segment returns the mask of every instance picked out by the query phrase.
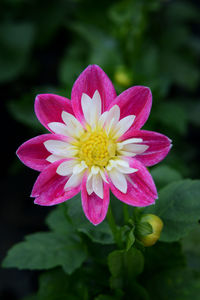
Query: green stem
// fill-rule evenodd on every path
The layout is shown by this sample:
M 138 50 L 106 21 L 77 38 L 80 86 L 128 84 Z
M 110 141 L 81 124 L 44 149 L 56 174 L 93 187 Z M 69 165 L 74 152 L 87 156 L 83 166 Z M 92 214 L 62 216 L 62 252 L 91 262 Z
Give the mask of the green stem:
M 121 247 L 122 249 L 122 243 L 119 229 L 118 229 L 112 212 L 111 205 L 109 205 L 107 216 L 108 223 L 113 235 L 114 240 L 120 249 Z
M 129 215 L 128 206 L 125 204 L 123 204 L 123 210 L 124 220 L 125 224 L 127 224 L 129 220 L 130 216 Z

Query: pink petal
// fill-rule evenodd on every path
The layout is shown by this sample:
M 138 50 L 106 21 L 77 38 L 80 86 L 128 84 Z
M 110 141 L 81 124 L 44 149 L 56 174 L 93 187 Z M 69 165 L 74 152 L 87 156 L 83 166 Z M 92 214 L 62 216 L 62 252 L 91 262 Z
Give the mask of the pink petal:
M 136 156 L 135 158 L 141 162 L 146 166 L 151 166 L 156 164 L 165 158 L 171 148 L 171 140 L 166 136 L 162 134 L 156 132 L 141 130 L 134 130 L 134 128 L 130 128 L 121 138 L 122 141 L 131 138 L 142 138 L 143 140 L 142 144 L 147 145 L 150 147 L 142 154 Z
M 91 99 L 93 95 L 97 89 L 101 97 L 102 105 L 102 112 L 105 111 L 110 104 L 115 98 L 116 97 L 116 93 L 111 81 L 105 73 L 99 66 L 95 65 L 90 65 L 82 72 L 74 84 L 72 90 L 71 98 L 73 110 L 74 110 L 74 113 L 79 121 L 83 124 L 84 124 L 84 120 L 83 113 L 81 105 L 81 98 L 83 93 L 87 94 Z
M 33 138 L 27 141 L 20 146 L 16 152 L 20 160 L 27 166 L 33 169 L 38 171 L 42 171 L 44 168 L 50 164 L 46 159 L 50 154 L 47 150 L 44 145 L 44 142 L 48 140 L 56 140 L 67 141 L 67 137 L 65 137 L 60 135 L 52 134 L 45 134 Z
M 43 171 L 38 177 L 34 185 L 32 192 L 31 197 L 36 197 L 34 203 L 37 204 L 44 206 L 49 206 L 61 203 L 71 198 L 80 192 L 80 186 L 75 188 L 70 189 L 70 191 L 64 191 L 64 187 L 66 182 L 69 177 L 65 176 L 61 176 L 56 173 L 56 171 L 60 163 L 61 163 L 66 160 L 61 160 L 51 164 L 46 168 Z
M 123 193 L 118 190 L 112 183 L 110 180 L 110 187 L 113 194 L 120 200 L 125 203 L 129 205 L 141 207 L 147 206 L 155 203 L 155 199 L 157 199 L 157 193 L 155 185 L 153 180 L 150 174 L 146 168 L 138 161 L 135 159 L 131 158 L 129 162 L 130 167 L 132 167 L 139 170 L 137 172 L 127 175 L 127 185 L 128 183 L 127 193 Z
M 63 123 L 63 121 L 61 117 L 62 112 L 65 111 L 71 114 L 73 114 L 72 106 L 71 105 L 71 101 L 67 98 L 52 94 L 41 94 L 36 97 L 35 104 L 35 112 L 39 121 L 40 121 L 42 125 L 52 132 L 52 130 L 48 127 L 48 123 L 55 122 L 59 122 Z
M 132 126 L 132 127 L 136 129 L 140 129 L 144 124 L 148 118 L 151 109 L 152 101 L 152 95 L 150 89 L 147 87 L 140 86 L 136 86 L 130 88 L 126 90 L 117 97 L 112 103 L 109 107 L 109 109 L 114 105 L 118 105 L 120 108 L 120 117 L 121 119 L 127 116 L 128 115 L 135 115 L 136 117 Z
M 86 186 L 87 176 L 85 175 L 82 182 L 82 202 L 83 210 L 85 214 L 89 221 L 95 225 L 97 225 L 102 222 L 105 218 L 107 213 L 109 202 L 109 186 L 108 184 L 104 182 L 104 198 L 102 199 L 95 194 L 94 192 L 90 195 L 88 195 L 86 188 Z

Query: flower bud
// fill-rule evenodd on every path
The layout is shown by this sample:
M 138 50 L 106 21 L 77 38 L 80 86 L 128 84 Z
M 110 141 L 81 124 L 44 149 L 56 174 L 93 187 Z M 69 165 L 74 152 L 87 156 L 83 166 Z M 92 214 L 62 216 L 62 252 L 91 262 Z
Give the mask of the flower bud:
M 124 87 L 127 87 L 131 85 L 132 83 L 132 77 L 130 73 L 125 67 L 121 66 L 116 70 L 116 71 L 114 75 L 115 81 L 120 85 Z
M 139 238 L 145 247 L 148 247 L 154 245 L 160 237 L 161 232 L 163 228 L 163 223 L 161 219 L 157 216 L 152 214 L 143 214 L 140 220 L 140 225 L 142 227 L 141 225 L 147 223 L 145 224 L 150 224 L 152 228 L 152 233 L 148 234 L 142 234 L 141 230 Z

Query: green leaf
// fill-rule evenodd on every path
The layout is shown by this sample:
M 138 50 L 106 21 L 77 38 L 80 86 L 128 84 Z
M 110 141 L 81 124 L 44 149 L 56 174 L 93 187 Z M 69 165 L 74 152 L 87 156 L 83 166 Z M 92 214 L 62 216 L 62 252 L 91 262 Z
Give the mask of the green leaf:
M 200 269 L 200 245 L 199 241 L 200 233 L 200 225 L 198 224 L 196 228 L 190 232 L 191 233 L 181 240 L 183 251 L 186 257 L 188 266 L 193 269 L 197 271 L 199 271 Z
M 104 244 L 113 244 L 114 242 L 111 230 L 106 220 L 105 220 L 100 224 L 97 226 L 95 226 L 88 221 L 83 212 L 82 206 L 81 203 L 80 195 L 77 195 L 77 196 L 72 199 L 71 199 L 65 203 L 67 210 L 67 212 L 74 226 L 78 231 L 83 233 L 87 235 L 93 242 Z
M 83 37 L 90 47 L 89 56 L 89 63 L 93 64 L 94 63 L 99 65 L 103 68 L 104 68 L 106 72 L 111 71 L 111 73 L 116 66 L 116 65 L 120 65 L 122 62 L 121 56 L 121 52 L 119 50 L 118 44 L 116 39 L 115 39 L 110 35 L 109 34 L 93 24 L 91 25 L 84 23 L 79 23 L 77 22 L 70 25 L 73 30 Z
M 118 276 L 124 277 L 122 276 L 134 277 L 138 276 L 142 271 L 144 266 L 144 261 L 143 256 L 141 252 L 135 248 L 132 248 L 128 251 L 120 250 L 116 250 L 110 253 L 108 257 L 108 263 L 109 269 L 113 277 L 120 277 Z
M 178 181 L 178 180 L 182 179 L 182 175 L 176 170 L 171 167 L 170 167 L 166 165 L 160 165 L 162 166 L 157 166 L 152 169 L 151 171 L 151 175 L 152 175 L 157 187 L 157 188 L 161 188 L 170 183 L 174 181 Z
M 109 254 L 108 259 L 108 263 L 109 269 L 111 273 L 114 277 L 118 277 L 122 273 L 123 267 L 123 259 L 124 251 L 122 250 L 116 250 Z
M 145 213 L 152 213 L 158 215 L 162 219 L 164 223 L 164 227 L 161 236 L 159 240 L 169 242 L 176 241 L 183 237 L 191 230 L 197 225 L 199 219 L 200 203 L 200 180 L 192 180 L 186 179 L 179 181 L 175 182 L 168 185 L 160 191 L 159 198 L 154 206 L 149 207 L 145 209 Z
M 66 299 L 73 300 L 80 300 L 78 299 L 88 300 L 88 293 L 87 289 L 85 285 L 81 280 L 83 278 L 77 278 L 77 275 L 72 276 L 74 275 L 69 276 L 63 272 L 63 270 L 59 268 L 46 272 L 41 275 L 39 279 L 39 283 L 38 300 L 62 300 Z
M 1 25 L 0 30 L 0 46 L 1 44 L 0 51 L 0 82 L 5 82 L 13 79 L 17 77 L 24 69 L 28 60 L 33 42 L 34 38 L 34 31 L 35 29 L 32 23 L 6 23 Z
M 170 299 L 179 300 L 183 300 L 198 299 L 200 292 L 200 274 L 196 274 L 190 270 L 186 268 L 181 268 L 173 269 L 158 272 L 155 276 L 151 276 L 148 280 L 148 289 L 152 298 L 156 300 L 166 300 Z
M 61 204 L 52 210 L 49 214 L 46 219 L 46 223 L 51 230 L 62 234 L 68 234 L 73 235 L 74 233 L 76 234 L 75 228 L 74 227 L 70 220 L 68 215 L 67 214 L 66 206 Z
M 69 277 L 60 269 L 57 269 L 50 271 L 42 274 L 39 279 L 39 283 L 38 300 L 61 300 L 66 299 L 66 297 L 69 291 Z
M 134 230 L 135 229 L 131 229 L 129 232 L 127 237 L 126 248 L 127 251 L 132 247 L 135 241 Z
M 167 101 L 169 102 L 164 102 L 157 104 L 155 112 L 155 118 L 165 127 L 169 128 L 174 131 L 182 135 L 186 133 L 187 131 L 188 119 L 187 112 L 183 106 L 181 106 L 179 102 L 171 102 Z
M 199 99 L 196 99 L 190 98 L 188 99 L 179 99 L 179 101 L 182 101 L 183 105 L 187 111 L 189 120 L 190 122 L 191 123 L 196 126 L 200 126 L 200 117 L 199 119 L 200 111 L 200 104 Z
M 80 237 L 76 236 L 63 235 L 56 233 L 50 233 L 38 233 L 27 236 L 24 242 L 22 242 L 12 247 L 8 252 L 7 256 L 3 262 L 3 267 L 15 267 L 21 269 L 29 269 L 34 270 L 49 269 L 58 266 L 62 266 L 66 273 L 70 274 L 76 269 L 80 267 L 83 262 L 86 258 L 86 252 L 84 247 L 81 243 Z
M 94 298 L 96 299 L 93 300 L 113 300 L 117 298 L 112 296 L 106 295 L 102 295 L 104 294 L 100 295 Z
M 12 100 L 8 102 L 7 107 L 13 118 L 21 123 L 26 125 L 35 130 L 39 131 L 44 131 L 44 129 L 37 119 L 35 114 L 34 111 L 34 106 L 35 96 L 32 94 L 26 94 L 28 95 L 24 95 L 20 100 L 16 101 L 17 100 Z
M 153 247 L 149 247 L 145 249 L 144 257 L 145 259 L 145 266 L 144 273 L 147 278 L 153 275 L 153 274 L 157 274 L 160 270 L 164 270 L 173 268 L 182 267 L 186 266 L 186 262 L 181 246 L 182 245 L 178 242 L 169 243 L 161 242 L 157 242 Z
M 67 48 L 67 50 L 62 58 L 60 63 L 59 74 L 59 78 L 61 83 L 70 87 L 70 89 L 74 82 L 82 71 L 86 66 L 85 59 L 85 48 L 81 47 L 81 43 L 76 43 L 78 44 L 73 44 L 71 47 Z
M 147 290 L 146 290 L 144 286 L 135 281 L 134 281 L 130 283 L 129 288 L 129 294 L 133 296 L 132 297 L 131 299 L 148 300 L 150 300 L 150 298 Z
M 46 133 L 46 129 L 41 125 L 36 116 L 34 110 L 34 103 L 36 95 L 41 93 L 50 93 L 57 94 L 65 96 L 65 93 L 61 93 L 63 92 L 52 86 L 41 86 L 38 88 L 34 88 L 34 90 L 30 93 L 25 93 L 20 99 L 10 100 L 6 105 L 9 112 L 11 114 L 14 119 L 23 124 L 28 126 L 33 130 L 35 130 L 38 134 L 38 130 L 39 131 L 43 133 Z
M 199 21 L 200 14 L 199 13 L 199 12 L 192 3 L 185 1 L 176 1 L 178 2 L 174 2 L 174 4 L 170 6 L 169 4 L 167 12 L 168 16 L 168 17 L 173 18 L 176 22 L 179 21 L 190 21 L 195 20 Z
M 109 254 L 108 259 L 108 264 L 111 275 L 110 282 L 111 288 L 117 290 L 122 289 L 126 294 L 130 295 L 130 299 L 138 299 L 145 300 L 149 299 L 148 294 L 144 288 L 135 280 L 137 276 L 142 273 L 144 266 L 144 259 L 142 253 L 137 249 L 132 247 L 129 251 L 123 250 L 116 250 Z M 121 298 L 124 299 L 124 297 Z
M 69 2 L 68 2 L 60 0 L 56 1 L 48 1 L 48 8 L 47 10 L 47 5 L 45 1 L 40 2 L 38 6 L 37 4 L 36 10 L 37 8 L 35 19 L 36 17 L 37 23 L 37 43 L 39 43 L 39 48 L 50 41 L 51 44 L 51 42 L 61 26 L 62 26 L 66 19 L 68 19 L 72 9 L 73 5 L 69 5 Z

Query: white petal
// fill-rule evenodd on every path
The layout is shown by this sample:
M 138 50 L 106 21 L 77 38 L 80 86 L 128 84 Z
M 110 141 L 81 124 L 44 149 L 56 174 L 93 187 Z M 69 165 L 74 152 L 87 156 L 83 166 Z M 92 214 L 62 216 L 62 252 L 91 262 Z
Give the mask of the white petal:
M 76 187 L 80 185 L 83 177 L 83 172 L 79 174 L 72 174 L 68 181 L 67 182 L 64 187 L 64 190 L 70 190 L 68 189 Z
M 120 114 L 120 110 L 118 106 L 116 105 L 114 105 L 108 112 L 108 114 L 106 118 L 105 124 L 105 128 L 108 133 L 113 129 L 119 120 Z
M 46 159 L 48 162 L 53 163 L 66 157 L 62 156 L 52 155 L 54 154 L 51 155 L 46 158 Z
M 105 111 L 100 117 L 98 121 L 98 125 L 101 127 L 103 127 L 105 122 L 108 115 L 108 111 Z
M 69 136 L 69 130 L 68 132 L 67 127 L 66 125 L 59 122 L 53 122 L 48 124 L 49 127 L 54 133 L 63 135 L 68 136 Z
M 106 126 L 105 128 L 107 133 L 108 135 L 114 126 L 115 124 L 115 122 L 114 117 Z
M 109 172 L 109 175 L 114 186 L 123 193 L 126 193 L 127 191 L 127 184 L 126 177 L 121 173 L 114 168 Z
M 90 177 L 88 176 L 86 184 L 87 193 L 90 195 L 93 193 L 92 180 L 92 174 Z
M 120 172 L 124 174 L 130 174 L 135 172 L 139 170 L 137 169 L 135 169 L 130 167 L 118 166 L 120 165 L 116 166 L 116 169 Z
M 100 172 L 100 168 L 97 166 L 92 166 L 91 170 L 91 174 L 94 174 L 95 175 L 99 173 Z
M 78 120 L 71 114 L 64 111 L 62 113 L 62 118 L 64 122 L 67 126 L 67 129 L 70 134 L 70 136 L 74 137 L 78 137 L 79 138 L 84 132 L 84 130 L 82 126 Z
M 84 116 L 85 119 L 88 124 L 91 125 L 91 116 L 92 110 L 91 108 L 92 104 L 91 99 L 87 94 L 83 93 L 81 99 L 81 104 Z
M 82 172 L 83 170 L 87 168 L 87 166 L 85 162 L 83 161 L 81 161 L 81 163 L 76 164 L 73 169 L 73 174 L 78 174 Z
M 98 90 L 96 90 L 92 98 L 92 99 L 86 94 L 84 93 L 82 94 L 81 103 L 84 116 L 85 119 L 88 124 L 92 127 L 96 126 L 99 119 L 101 115 L 101 98 L 99 93 Z
M 100 174 L 95 174 L 97 175 L 93 175 L 92 178 L 92 186 L 93 190 L 97 196 L 99 196 L 102 200 L 103 198 L 103 182 L 102 178 Z
M 66 158 L 68 150 L 71 145 L 69 143 L 57 140 L 48 140 L 44 142 L 44 145 L 49 152 L 53 154 L 61 156 L 65 156 Z
M 132 143 L 140 143 L 144 140 L 140 138 L 130 138 L 132 139 L 128 139 L 121 142 L 120 144 L 124 145 Z
M 140 143 L 144 141 L 140 138 L 130 138 L 132 139 L 128 139 L 121 142 L 117 143 L 117 149 L 118 151 L 122 150 L 124 146 L 132 143 Z
M 149 146 L 140 144 L 128 144 L 124 146 L 122 150 L 135 153 L 135 154 L 139 154 L 142 153 L 149 148 Z
M 122 151 L 119 151 L 120 155 L 123 156 L 132 157 L 136 156 L 136 154 L 132 152 L 124 151 L 120 150 Z
M 56 172 L 57 173 L 62 176 L 67 176 L 71 174 L 72 174 L 74 166 L 76 163 L 76 161 L 74 160 L 68 160 L 70 161 L 66 161 L 60 164 L 57 169 Z
M 96 117 L 98 120 L 101 115 L 101 98 L 99 93 L 97 89 L 94 94 L 92 99 L 93 103 L 93 111 L 95 111 Z
M 115 123 L 119 121 L 120 115 L 120 109 L 118 105 L 114 105 L 109 111 L 108 113 L 107 120 L 106 120 L 108 124 L 114 117 Z
M 115 127 L 114 138 L 117 138 L 123 135 L 132 125 L 134 121 L 135 117 L 134 115 L 130 115 L 122 119 L 117 123 Z
M 122 159 L 117 159 L 116 161 L 115 159 L 116 165 L 117 165 L 125 167 L 129 167 L 129 165 L 127 161 Z
M 109 160 L 109 162 L 107 166 L 106 167 L 107 170 L 109 171 L 113 169 L 116 165 L 116 162 L 113 160 Z
M 108 183 L 108 182 L 105 175 L 104 171 L 101 169 L 100 168 L 100 173 L 103 180 L 107 183 Z

